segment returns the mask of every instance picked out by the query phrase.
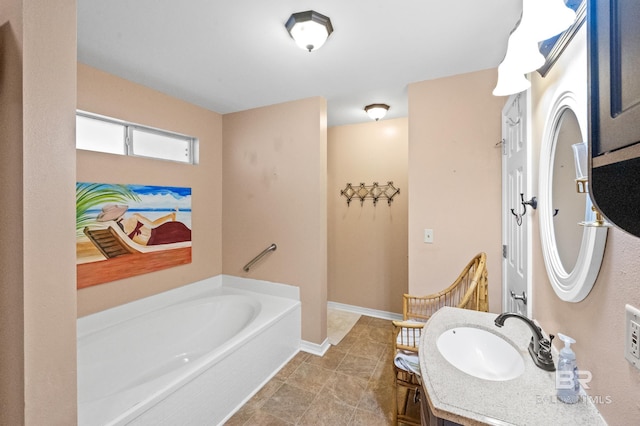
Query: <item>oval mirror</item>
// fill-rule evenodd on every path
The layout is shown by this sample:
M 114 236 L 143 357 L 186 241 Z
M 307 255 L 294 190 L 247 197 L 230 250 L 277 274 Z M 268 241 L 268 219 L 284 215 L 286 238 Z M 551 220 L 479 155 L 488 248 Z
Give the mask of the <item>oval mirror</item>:
M 559 298 L 565 301 L 578 302 L 584 299 L 593 287 L 601 266 L 607 234 L 607 228 L 600 227 L 580 226 L 581 222 L 595 222 L 595 216 L 590 198 L 585 193 L 578 193 L 576 187 L 577 163 L 573 145 L 585 143 L 587 137 L 586 108 L 580 108 L 572 92 L 563 92 L 554 102 L 545 125 L 540 156 L 539 201 L 540 235 L 545 266 L 552 286 Z

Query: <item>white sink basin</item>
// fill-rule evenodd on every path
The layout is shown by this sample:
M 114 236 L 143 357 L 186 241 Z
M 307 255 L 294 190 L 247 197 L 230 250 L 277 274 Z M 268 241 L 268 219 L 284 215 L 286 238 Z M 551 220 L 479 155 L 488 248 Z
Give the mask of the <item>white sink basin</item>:
M 438 349 L 447 361 L 460 370 L 468 374 L 485 380 L 500 381 L 510 380 L 520 376 L 524 371 L 524 360 L 520 353 L 510 344 L 495 334 L 478 328 L 468 327 L 457 327 L 444 332 L 438 337 L 437 344 Z

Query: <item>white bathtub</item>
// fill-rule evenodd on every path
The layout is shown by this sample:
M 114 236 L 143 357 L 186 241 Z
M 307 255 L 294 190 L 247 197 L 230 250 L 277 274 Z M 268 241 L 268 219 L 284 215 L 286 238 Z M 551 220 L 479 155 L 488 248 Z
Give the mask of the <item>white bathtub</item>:
M 298 288 L 260 281 L 227 276 L 219 276 L 78 319 L 78 420 L 80 425 L 176 425 L 220 424 L 226 420 L 288 361 L 300 349 L 300 305 Z

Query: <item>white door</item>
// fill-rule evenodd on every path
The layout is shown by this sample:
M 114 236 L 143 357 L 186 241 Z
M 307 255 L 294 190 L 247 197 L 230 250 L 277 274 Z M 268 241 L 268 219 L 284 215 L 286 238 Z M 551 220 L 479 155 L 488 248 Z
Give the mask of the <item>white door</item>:
M 528 113 L 529 109 L 527 91 L 510 97 L 502 111 L 502 151 L 503 155 L 502 168 L 502 199 L 503 213 L 502 217 L 503 267 L 503 311 L 516 312 L 531 317 L 531 302 L 530 298 L 531 282 L 530 270 L 531 256 L 531 221 L 534 214 L 532 205 L 522 204 L 532 199 L 529 171 L 529 152 Z

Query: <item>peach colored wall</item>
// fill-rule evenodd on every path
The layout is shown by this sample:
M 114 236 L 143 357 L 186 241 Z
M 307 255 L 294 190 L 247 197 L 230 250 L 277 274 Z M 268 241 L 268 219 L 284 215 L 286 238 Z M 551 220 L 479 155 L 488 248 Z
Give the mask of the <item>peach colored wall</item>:
M 486 252 L 489 275 L 490 311 L 499 312 L 501 305 L 501 151 L 496 145 L 501 138 L 500 116 L 505 100 L 491 95 L 497 79 L 496 69 L 477 72 L 411 84 L 409 88 L 409 226 L 408 230 L 409 258 L 409 292 L 413 294 L 429 294 L 444 289 L 454 281 L 462 269 L 474 255 L 481 251 Z M 423 243 L 424 228 L 434 229 L 434 244 Z
M 10 0 L 0 3 L 0 107 L 0 191 L 2 234 L 0 241 L 0 347 L 0 424 L 59 424 L 71 425 L 76 423 L 76 344 L 75 307 L 76 303 L 73 231 L 75 160 L 74 130 L 76 61 L 75 1 L 29 1 Z
M 576 353 L 579 369 L 590 371 L 593 376 L 588 393 L 599 401 L 597 407 L 609 425 L 622 425 L 635 424 L 640 416 L 640 406 L 637 399 L 640 394 L 640 372 L 624 359 L 625 304 L 630 304 L 640 308 L 640 239 L 613 228 L 609 232 L 602 267 L 593 289 L 586 299 L 578 303 L 563 302 L 555 295 L 547 276 L 541 250 L 538 221 L 534 221 L 533 238 L 533 315 L 547 332 L 554 334 L 558 332 L 566 333 L 578 341 L 573 347 Z M 580 100 L 586 115 L 587 101 L 587 72 L 586 31 L 584 26 L 545 78 L 534 73 L 532 80 L 532 105 L 534 152 L 539 152 L 545 122 L 550 112 L 550 103 L 557 91 L 571 88 Z
M 16 0 L 0 3 L 0 50 L 4 58 L 0 61 L 0 202 L 4 206 L 0 211 L 0 223 L 12 225 L 2 227 L 2 237 L 0 241 L 0 328 L 0 404 L 0 424 L 24 424 L 24 396 L 25 390 L 24 373 L 24 303 L 23 296 L 25 282 L 24 278 L 23 205 L 23 129 L 22 62 L 21 57 L 22 43 L 22 18 L 21 2 Z
M 328 262 L 328 300 L 356 306 L 396 313 L 402 313 L 402 294 L 407 292 L 408 284 L 407 248 L 408 192 L 407 178 L 408 118 L 333 127 L 328 129 L 328 235 L 329 239 Z M 374 207 L 372 200 L 366 200 L 362 206 L 356 199 L 347 207 L 346 198 L 339 193 L 347 183 L 371 185 L 377 181 L 381 186 L 390 180 L 401 190 L 390 206 L 383 199 Z
M 326 339 L 327 262 L 327 217 L 326 190 L 327 156 L 326 101 L 321 98 L 311 98 L 226 115 L 223 117 L 224 137 L 223 159 L 224 163 L 223 187 L 223 273 L 231 275 L 242 276 L 293 285 L 300 287 L 302 306 L 302 339 L 319 345 Z M 279 246 L 247 273 L 242 270 L 243 266 L 273 242 Z
M 179 186 L 192 187 L 192 224 L 193 238 L 192 263 L 155 272 L 86 288 L 78 291 L 78 316 L 85 315 L 222 273 L 222 115 L 187 103 L 150 89 L 82 64 L 78 64 L 78 109 L 153 127 L 198 137 L 199 143 L 199 164 L 191 165 L 159 160 L 113 155 L 81 150 L 77 151 L 77 181 Z

